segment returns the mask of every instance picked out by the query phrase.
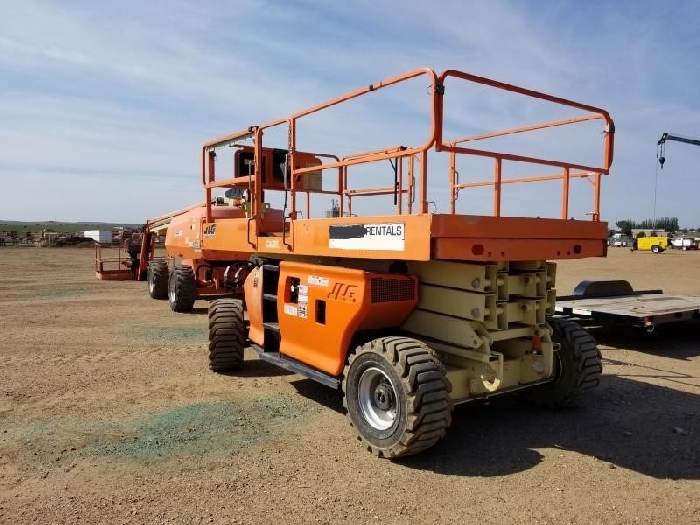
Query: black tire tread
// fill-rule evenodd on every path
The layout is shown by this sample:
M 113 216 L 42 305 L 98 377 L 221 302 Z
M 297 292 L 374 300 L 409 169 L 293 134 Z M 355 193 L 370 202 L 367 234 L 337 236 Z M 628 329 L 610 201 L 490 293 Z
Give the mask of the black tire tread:
M 215 372 L 223 372 L 237 370 L 243 365 L 245 347 L 247 338 L 244 317 L 244 310 L 242 302 L 235 299 L 225 298 L 212 301 L 209 306 L 209 369 Z
M 406 428 L 397 443 L 390 447 L 382 448 L 374 445 L 358 433 L 358 438 L 368 450 L 380 457 L 395 458 L 416 454 L 433 446 L 444 437 L 452 422 L 453 405 L 449 393 L 451 389 L 444 372 L 444 368 L 436 353 L 422 342 L 408 337 L 390 336 L 376 339 L 360 346 L 350 355 L 344 371 L 343 380 L 343 391 L 347 393 L 347 379 L 350 368 L 357 356 L 367 352 L 374 352 L 382 355 L 394 368 L 400 377 L 407 396 L 407 407 Z M 344 396 L 343 403 L 349 417 L 347 396 Z
M 196 297 L 196 283 L 194 273 L 191 266 L 174 266 L 172 278 L 175 280 L 175 301 L 169 301 L 171 309 L 176 312 L 190 312 L 193 308 Z
M 573 364 L 570 370 L 559 371 L 560 373 L 568 374 L 566 383 L 557 379 L 552 383 L 539 386 L 524 391 L 527 398 L 535 404 L 547 408 L 562 408 L 571 406 L 584 394 L 599 385 L 602 373 L 602 367 L 601 356 L 594 338 L 578 324 L 566 319 L 552 318 L 548 321 L 554 332 L 553 339 L 561 342 L 560 352 L 570 352 Z
M 157 260 L 159 261 L 152 261 L 149 263 L 148 274 L 148 287 L 149 295 L 154 299 L 160 300 L 167 299 L 168 295 L 168 280 L 169 276 L 168 265 L 166 261 Z M 153 284 L 153 290 L 151 290 L 151 281 Z

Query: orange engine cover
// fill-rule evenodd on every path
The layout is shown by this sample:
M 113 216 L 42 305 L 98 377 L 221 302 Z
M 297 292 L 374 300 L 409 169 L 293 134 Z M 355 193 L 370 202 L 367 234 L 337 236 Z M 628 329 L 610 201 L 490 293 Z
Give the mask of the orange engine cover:
M 335 376 L 342 372 L 353 335 L 358 331 L 399 326 L 418 304 L 418 279 L 413 276 L 390 274 L 376 274 L 360 270 L 283 261 L 280 265 L 277 305 L 280 334 L 280 353 L 298 360 Z

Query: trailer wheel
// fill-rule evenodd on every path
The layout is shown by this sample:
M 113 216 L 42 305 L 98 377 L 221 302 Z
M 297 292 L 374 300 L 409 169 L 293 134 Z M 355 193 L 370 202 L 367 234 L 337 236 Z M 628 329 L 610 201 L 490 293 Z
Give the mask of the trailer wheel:
M 148 268 L 148 291 L 150 296 L 154 299 L 162 300 L 168 298 L 168 264 L 164 261 L 150 261 Z
M 524 396 L 530 401 L 540 406 L 548 408 L 561 408 L 572 405 L 579 396 L 599 385 L 602 369 L 601 356 L 597 348 L 594 338 L 578 324 L 569 320 L 552 318 L 547 320 L 553 329 L 552 341 L 560 343 L 560 350 L 555 353 L 555 378 L 552 382 L 523 390 Z
M 422 342 L 407 337 L 382 337 L 361 345 L 351 354 L 344 370 L 343 386 L 344 398 L 343 403 L 350 421 L 366 449 L 380 457 L 393 458 L 415 454 L 432 447 L 444 436 L 452 421 L 452 403 L 449 396 L 450 386 L 441 363 L 435 353 Z
M 236 370 L 242 366 L 244 359 L 244 350 L 247 338 L 244 316 L 244 309 L 242 301 L 228 298 L 211 301 L 208 312 L 209 320 L 209 367 L 212 371 L 221 372 Z
M 658 245 L 654 245 L 653 247 L 652 245 L 651 251 L 654 253 L 659 253 L 660 251 L 660 249 Z
M 189 266 L 175 266 L 169 277 L 168 288 L 168 294 L 169 304 L 172 310 L 176 312 L 188 312 L 192 310 L 196 297 L 196 284 L 193 269 Z

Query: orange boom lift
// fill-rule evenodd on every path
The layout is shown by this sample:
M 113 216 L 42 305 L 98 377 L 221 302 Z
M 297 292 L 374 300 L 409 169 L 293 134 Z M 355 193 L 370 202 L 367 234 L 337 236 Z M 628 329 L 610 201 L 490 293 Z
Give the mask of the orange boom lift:
M 381 457 L 393 458 L 418 453 L 436 444 L 450 427 L 454 404 L 516 390 L 538 404 L 553 407 L 567 405 L 599 383 L 601 360 L 594 340 L 574 322 L 554 317 L 556 264 L 549 260 L 606 256 L 608 224 L 600 221 L 600 188 L 602 176 L 608 174 L 613 156 L 614 124 L 606 110 L 451 69 L 439 74 L 430 69 L 419 69 L 381 81 L 284 118 L 212 140 L 202 147 L 202 180 L 205 192 L 203 217 L 187 231 L 191 258 L 203 261 L 231 260 L 247 253 L 244 299 L 220 298 L 209 305 L 209 358 L 212 371 L 230 371 L 243 366 L 244 347 L 251 345 L 264 360 L 342 390 L 349 419 L 365 447 Z M 431 115 L 426 142 L 416 145 L 402 145 L 341 157 L 298 150 L 297 129 L 308 115 L 419 77 L 427 81 Z M 472 82 L 584 112 L 580 117 L 446 141 L 443 136 L 446 83 Z M 599 167 L 483 149 L 480 144 L 491 138 L 595 120 L 602 121 L 603 161 Z M 561 218 L 501 216 L 501 189 L 505 183 L 561 180 Z M 428 167 L 428 152 L 447 155 L 450 212 L 441 214 L 429 212 L 429 184 L 437 177 Z M 348 182 L 355 166 L 391 160 L 395 178 L 392 186 L 349 190 Z M 454 204 L 461 189 L 485 185 L 493 187 L 493 214 L 488 216 L 457 214 Z M 588 178 L 593 186 L 593 212 L 587 220 L 569 220 L 569 185 L 574 178 Z M 456 164 L 463 155 L 493 158 L 493 178 L 484 182 L 460 182 Z M 352 202 L 357 196 L 395 195 L 393 215 L 352 217 Z M 219 188 L 243 197 L 241 217 L 222 217 L 212 203 L 212 191 Z M 339 217 L 310 218 L 309 197 L 314 194 L 333 195 L 339 202 Z M 503 168 L 510 161 L 550 167 L 554 173 L 517 179 L 503 178 Z M 218 174 L 216 167 L 216 150 L 234 147 L 234 177 Z M 265 132 L 276 127 L 286 127 L 288 142 L 283 150 L 264 145 Z M 264 197 L 274 191 L 287 193 L 288 206 L 282 210 L 271 210 Z M 299 200 L 306 196 L 306 213 L 300 218 Z M 329 181 L 337 186 L 332 190 L 323 189 Z

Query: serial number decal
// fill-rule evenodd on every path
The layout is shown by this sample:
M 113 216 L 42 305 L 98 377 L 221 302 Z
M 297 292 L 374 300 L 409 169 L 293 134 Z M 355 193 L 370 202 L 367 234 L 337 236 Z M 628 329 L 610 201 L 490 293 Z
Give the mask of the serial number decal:
M 324 278 L 317 276 L 310 275 L 308 278 L 308 284 L 318 286 L 324 287 L 328 287 L 329 285 L 329 280 L 326 278 Z

